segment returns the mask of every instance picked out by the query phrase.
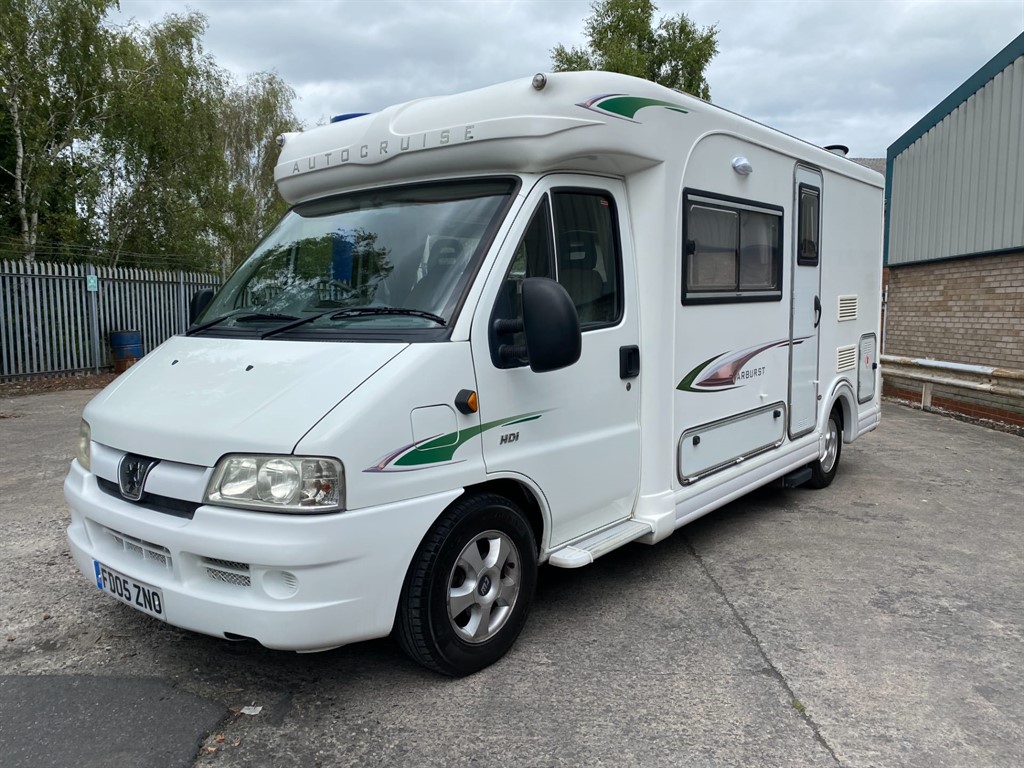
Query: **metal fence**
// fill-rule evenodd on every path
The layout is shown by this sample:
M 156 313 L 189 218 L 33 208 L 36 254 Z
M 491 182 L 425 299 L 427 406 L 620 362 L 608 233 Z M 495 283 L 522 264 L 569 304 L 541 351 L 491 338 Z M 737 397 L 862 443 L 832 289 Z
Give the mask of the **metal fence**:
M 109 336 L 112 331 L 139 331 L 144 352 L 154 348 L 170 336 L 184 331 L 187 326 L 189 299 L 197 289 L 218 286 L 221 277 L 216 274 L 164 271 L 88 265 L 14 261 L 0 261 L 0 381 L 28 376 L 59 375 L 99 371 L 112 365 Z

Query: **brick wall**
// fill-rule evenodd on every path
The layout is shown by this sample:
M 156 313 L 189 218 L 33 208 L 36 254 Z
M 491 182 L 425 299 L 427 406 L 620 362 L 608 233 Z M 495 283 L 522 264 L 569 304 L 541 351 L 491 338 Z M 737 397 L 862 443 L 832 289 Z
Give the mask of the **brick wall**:
M 888 278 L 888 294 L 885 349 L 886 354 L 1024 370 L 1024 252 L 1013 254 L 890 267 Z
M 887 271 L 888 297 L 885 328 L 885 354 L 1024 370 L 1024 252 L 1014 254 L 891 267 Z M 955 411 L 974 418 L 990 419 L 1024 429 L 1024 399 L 935 384 L 930 399 L 932 407 Z M 924 397 L 922 383 L 884 375 L 883 391 L 885 395 L 922 403 Z

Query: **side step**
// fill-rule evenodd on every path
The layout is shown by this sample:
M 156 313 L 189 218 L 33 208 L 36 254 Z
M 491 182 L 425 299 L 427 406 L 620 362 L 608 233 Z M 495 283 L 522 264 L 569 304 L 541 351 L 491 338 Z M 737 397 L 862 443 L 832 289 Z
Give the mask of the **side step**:
M 567 568 L 577 568 L 590 564 L 598 557 L 652 532 L 652 528 L 649 524 L 634 520 L 626 520 L 596 533 L 572 545 L 564 547 L 551 554 L 548 563 L 556 567 Z
M 801 486 L 812 478 L 812 472 L 810 468 L 806 466 L 788 473 L 784 478 L 784 486 L 787 488 L 795 488 Z

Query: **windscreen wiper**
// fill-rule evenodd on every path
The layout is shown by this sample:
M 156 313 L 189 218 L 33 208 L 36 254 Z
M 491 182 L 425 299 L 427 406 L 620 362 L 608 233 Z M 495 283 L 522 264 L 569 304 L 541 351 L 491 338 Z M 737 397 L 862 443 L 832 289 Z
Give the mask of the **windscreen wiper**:
M 332 320 L 342 318 L 375 315 L 402 315 L 420 317 L 431 320 L 444 328 L 448 325 L 444 318 L 431 312 L 415 309 L 397 307 L 375 306 L 367 306 L 328 310 L 308 317 L 297 320 L 269 330 L 260 335 L 261 340 L 303 325 L 311 323 L 325 316 Z
M 185 335 L 190 336 L 214 326 L 230 318 L 236 318 L 236 322 L 261 322 L 279 320 L 292 321 L 298 319 L 291 315 L 276 313 L 267 313 L 253 312 L 249 310 L 237 310 L 226 314 L 192 327 L 187 330 Z
M 446 320 L 442 317 L 431 312 L 417 309 L 385 306 L 378 307 L 369 306 L 367 307 L 355 307 L 338 310 L 331 315 L 331 319 L 337 319 L 348 316 L 371 315 L 405 315 L 425 318 L 433 321 L 444 328 L 447 324 Z

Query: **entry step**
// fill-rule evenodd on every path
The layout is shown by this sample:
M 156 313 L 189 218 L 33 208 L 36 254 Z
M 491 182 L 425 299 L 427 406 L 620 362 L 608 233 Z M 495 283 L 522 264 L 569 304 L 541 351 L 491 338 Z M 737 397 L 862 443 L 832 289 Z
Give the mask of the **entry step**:
M 555 567 L 568 568 L 577 568 L 590 564 L 598 557 L 654 531 L 649 524 L 634 520 L 626 520 L 596 533 L 574 544 L 558 550 L 550 556 L 549 563 Z
M 784 486 L 787 488 L 793 488 L 801 486 L 812 478 L 812 472 L 810 468 L 805 466 L 786 475 L 784 479 Z

